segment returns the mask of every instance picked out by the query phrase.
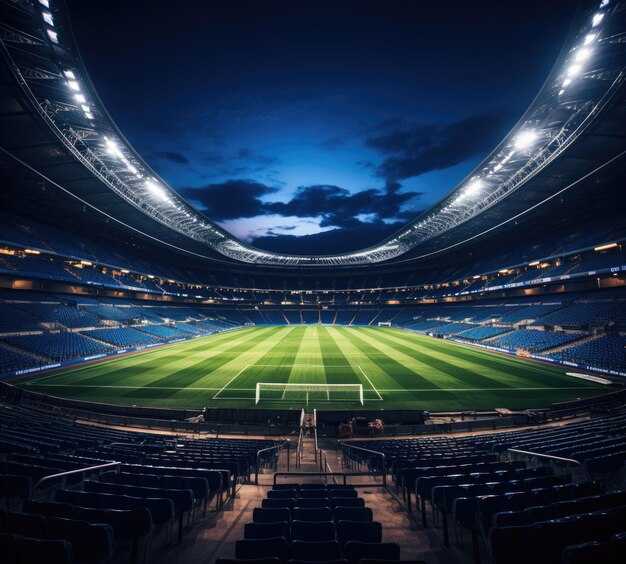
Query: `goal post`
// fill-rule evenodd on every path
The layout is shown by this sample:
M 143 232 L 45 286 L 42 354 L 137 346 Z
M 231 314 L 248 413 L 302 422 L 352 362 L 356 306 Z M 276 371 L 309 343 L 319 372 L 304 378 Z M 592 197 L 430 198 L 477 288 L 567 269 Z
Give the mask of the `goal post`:
M 363 384 L 329 384 L 297 383 L 279 383 L 257 382 L 255 393 L 255 405 L 263 401 L 303 401 L 308 405 L 309 402 L 326 401 L 357 401 L 362 405 L 364 404 L 363 389 Z

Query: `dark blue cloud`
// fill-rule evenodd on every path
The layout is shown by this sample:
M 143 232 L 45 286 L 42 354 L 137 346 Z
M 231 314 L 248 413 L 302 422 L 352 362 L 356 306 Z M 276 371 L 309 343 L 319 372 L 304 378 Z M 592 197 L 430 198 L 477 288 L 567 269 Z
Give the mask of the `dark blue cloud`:
M 189 164 L 189 160 L 185 156 L 178 152 L 172 151 L 159 151 L 154 153 L 157 158 L 179 164 Z
M 446 169 L 456 165 L 478 154 L 486 153 L 493 148 L 515 121 L 514 112 L 505 109 L 492 112 L 476 114 L 451 124 L 443 125 L 428 123 L 409 123 L 400 125 L 396 122 L 387 122 L 381 129 L 392 126 L 390 131 L 370 136 L 365 139 L 365 144 L 386 157 L 376 168 L 377 176 L 391 180 L 400 180 L 421 175 L 433 171 Z

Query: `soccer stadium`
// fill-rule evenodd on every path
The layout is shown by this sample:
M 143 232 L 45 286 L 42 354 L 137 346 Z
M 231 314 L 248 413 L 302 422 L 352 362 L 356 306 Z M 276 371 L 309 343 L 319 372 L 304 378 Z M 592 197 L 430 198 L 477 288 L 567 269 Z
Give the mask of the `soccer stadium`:
M 410 564 L 573 564 L 626 562 L 626 8 L 623 0 L 535 3 L 500 15 L 501 4 L 459 2 L 452 10 L 400 2 L 319 3 L 189 3 L 177 13 L 168 2 L 96 3 L 67 0 L 1 0 L 0 7 L 0 559 L 3 564 L 245 564 Z M 421 46 L 447 34 L 454 47 L 418 53 L 412 37 L 422 35 Z M 480 76 L 463 77 L 464 56 L 495 67 Z M 461 66 L 427 76 L 410 65 L 448 66 L 451 52 Z M 404 93 L 429 90 L 410 113 Z M 526 61 L 514 75 L 495 69 L 504 62 Z M 440 117 L 447 102 L 455 107 L 449 118 Z M 535 46 L 514 45 L 523 36 Z M 417 73 L 428 87 L 410 82 Z

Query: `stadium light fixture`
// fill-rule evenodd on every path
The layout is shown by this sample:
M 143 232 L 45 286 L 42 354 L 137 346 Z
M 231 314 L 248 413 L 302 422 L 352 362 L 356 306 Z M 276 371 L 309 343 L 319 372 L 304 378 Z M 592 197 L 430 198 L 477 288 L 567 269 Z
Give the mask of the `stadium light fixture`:
M 51 13 L 47 12 L 42 12 L 42 16 L 44 21 L 49 25 L 54 27 L 54 23 L 53 18 Z
M 53 43 L 58 44 L 58 35 L 54 30 L 48 29 L 46 31 L 50 39 Z
M 616 243 L 610 243 L 608 244 L 602 245 L 594 248 L 594 251 L 598 252 L 599 251 L 607 250 L 609 249 L 618 247 L 618 244 Z
M 159 198 L 164 201 L 169 201 L 166 191 L 152 180 L 148 178 L 144 184 L 147 189 L 153 194 Z
M 479 192 L 483 186 L 483 182 L 482 180 L 478 178 L 469 183 L 465 189 L 465 194 L 469 196 L 472 196 Z
M 538 266 L 540 263 L 540 261 L 536 260 L 537 261 L 533 261 L 528 264 L 528 266 Z
M 79 93 L 74 96 L 74 98 L 78 103 L 82 104 L 86 103 L 86 99 L 84 95 Z
M 576 50 L 574 54 L 574 61 L 577 62 L 583 62 L 587 60 L 591 55 L 591 49 L 587 48 L 581 48 L 577 50 Z
M 584 39 L 583 45 L 588 45 L 593 42 L 597 35 L 596 33 L 590 33 L 586 35 Z
M 70 89 L 78 92 L 80 89 L 79 83 L 75 80 L 68 80 L 68 85 Z
M 118 158 L 123 159 L 124 159 L 124 157 L 121 151 L 115 142 L 105 137 L 105 141 L 107 150 L 108 153 Z
M 567 73 L 567 77 L 572 77 L 577 75 L 581 72 L 582 68 L 582 64 L 573 64 L 568 68 Z
M 516 137 L 514 143 L 515 148 L 519 150 L 525 149 L 529 147 L 537 140 L 538 134 L 535 130 L 530 129 L 520 132 Z
M 64 70 L 63 73 L 67 80 L 75 80 L 76 78 L 74 72 L 70 70 Z
M 94 118 L 93 114 L 92 114 L 89 112 L 85 112 L 85 117 L 90 120 L 93 120 Z
M 597 27 L 602 21 L 604 17 L 604 13 L 599 12 L 595 14 L 594 15 L 592 19 L 592 27 Z
M 39 3 L 45 7 L 45 8 L 49 8 L 49 0 L 39 0 Z

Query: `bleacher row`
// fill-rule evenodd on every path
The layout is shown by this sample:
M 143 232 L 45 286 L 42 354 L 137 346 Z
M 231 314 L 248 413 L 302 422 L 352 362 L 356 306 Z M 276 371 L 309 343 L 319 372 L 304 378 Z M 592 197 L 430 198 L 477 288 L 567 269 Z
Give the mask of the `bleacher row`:
M 422 526 L 441 526 L 444 543 L 450 545 L 450 522 L 454 527 L 457 543 L 463 545 L 463 537 L 470 536 L 473 559 L 478 563 L 486 552 L 495 564 L 532 562 L 574 564 L 591 562 L 622 562 L 626 555 L 626 491 L 607 491 L 599 480 L 617 474 L 623 484 L 626 456 L 626 415 L 624 412 L 578 423 L 544 428 L 450 438 L 351 441 L 352 444 L 385 454 L 388 470 L 409 511 L 415 507 L 420 513 Z M 556 476 L 551 465 L 527 466 L 527 456 L 516 461 L 508 452 L 509 448 L 573 459 L 581 463 L 586 471 L 573 484 L 571 474 L 561 472 Z M 381 459 L 344 446 L 344 457 L 380 467 Z
M 72 295 L 0 290 L 0 373 L 32 367 L 47 363 L 112 352 L 116 350 L 162 343 L 246 325 L 297 325 L 318 324 L 364 326 L 387 322 L 395 326 L 466 342 L 545 355 L 560 360 L 607 369 L 622 370 L 626 368 L 626 337 L 622 330 L 626 321 L 626 293 L 618 290 L 609 297 L 605 295 L 580 294 L 574 298 L 542 298 L 494 301 L 467 305 L 356 308 L 350 307 L 327 309 L 227 307 L 179 305 L 162 305 L 151 301 L 99 298 Z
M 24 273 L 37 277 L 113 287 L 126 287 L 159 294 L 167 293 L 200 295 L 208 299 L 252 299 L 260 302 L 268 300 L 280 303 L 289 298 L 289 290 L 322 290 L 336 291 L 357 290 L 354 294 L 346 293 L 333 296 L 333 303 L 360 301 L 366 294 L 357 291 L 368 288 L 385 288 L 423 286 L 402 297 L 419 298 L 442 296 L 541 279 L 550 276 L 567 275 L 623 266 L 625 261 L 619 248 L 600 253 L 592 251 L 595 245 L 622 240 L 626 231 L 623 219 L 618 216 L 611 221 L 593 222 L 584 230 L 565 229 L 536 241 L 507 246 L 506 250 L 494 253 L 472 265 L 470 274 L 466 264 L 408 273 L 394 273 L 320 278 L 280 277 L 263 274 L 250 275 L 200 272 L 164 264 L 159 259 L 148 261 L 123 241 L 105 242 L 89 236 L 86 231 L 81 235 L 66 232 L 32 219 L 21 219 L 14 215 L 1 214 L 0 219 L 0 242 L 24 249 L 35 250 L 44 254 L 19 256 L 14 254 L 0 254 L 0 271 Z M 388 291 L 367 296 L 372 301 L 395 299 Z M 330 297 L 320 294 L 323 302 Z M 580 249 L 587 249 L 586 253 L 580 254 Z
M 80 425 L 59 417 L 47 416 L 27 409 L 0 405 L 0 561 L 7 564 L 42 562 L 57 563 L 127 561 L 134 563 L 146 560 L 153 551 L 172 544 L 174 536 L 179 544 L 186 530 L 192 527 L 198 515 L 206 516 L 209 506 L 215 503 L 215 512 L 257 466 L 275 464 L 277 448 L 256 456 L 259 450 L 278 445 L 272 441 L 249 439 L 201 439 L 182 441 L 178 437 L 141 433 Z M 110 466 L 82 477 L 81 473 L 47 481 L 37 488 L 38 481 L 47 476 L 106 464 Z

